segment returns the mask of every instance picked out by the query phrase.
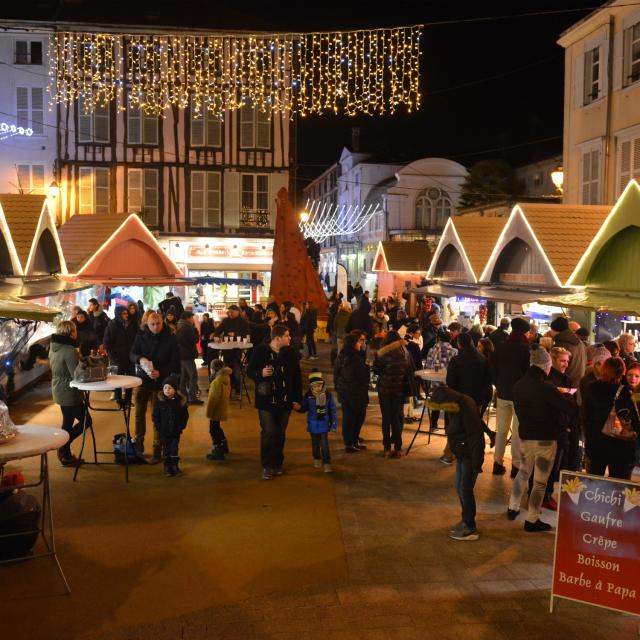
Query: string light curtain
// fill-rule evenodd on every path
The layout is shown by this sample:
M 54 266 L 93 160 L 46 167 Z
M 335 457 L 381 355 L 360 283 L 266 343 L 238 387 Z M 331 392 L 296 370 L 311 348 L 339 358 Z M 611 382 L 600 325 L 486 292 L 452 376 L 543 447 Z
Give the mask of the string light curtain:
M 139 35 L 97 33 L 59 32 L 49 42 L 50 103 L 70 105 L 81 99 L 84 111 L 92 112 L 96 107 L 114 103 L 119 110 L 126 109 L 127 102 L 149 115 L 160 116 L 173 106 L 184 108 L 191 104 L 197 114 L 205 109 L 222 118 L 225 111 L 238 109 L 249 103 L 264 112 L 306 116 L 312 114 L 334 113 L 379 115 L 395 112 L 401 105 L 409 112 L 420 108 L 419 70 L 421 25 L 383 29 L 299 34 L 277 34 L 266 36 Z
M 383 214 L 379 204 L 363 205 L 359 206 L 322 203 L 318 201 L 307 201 L 306 207 L 308 215 L 308 219 L 299 223 L 304 238 L 312 238 L 315 242 L 320 243 L 332 236 L 346 236 L 358 233 L 371 221 L 374 216 Z

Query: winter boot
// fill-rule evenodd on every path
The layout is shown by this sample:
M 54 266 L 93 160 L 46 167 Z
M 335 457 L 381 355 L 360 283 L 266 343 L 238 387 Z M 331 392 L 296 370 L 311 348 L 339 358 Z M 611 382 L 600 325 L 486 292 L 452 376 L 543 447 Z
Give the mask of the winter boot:
M 176 456 L 177 457 L 172 457 L 173 467 L 175 476 L 182 476 L 183 474 L 182 470 L 180 468 L 178 463 L 179 463 L 180 458 Z
M 159 464 L 162 460 L 162 449 L 161 445 L 153 444 L 153 451 L 151 459 L 147 463 L 153 465 Z
M 219 447 L 223 454 L 229 454 L 229 450 L 228 443 L 226 439 L 224 439 L 219 443 Z
M 224 452 L 220 446 L 216 445 L 210 453 L 206 455 L 207 460 L 215 461 L 216 460 L 224 460 Z
M 172 477 L 176 476 L 176 471 L 174 465 L 169 462 L 165 462 L 164 467 L 164 475 L 168 477 Z

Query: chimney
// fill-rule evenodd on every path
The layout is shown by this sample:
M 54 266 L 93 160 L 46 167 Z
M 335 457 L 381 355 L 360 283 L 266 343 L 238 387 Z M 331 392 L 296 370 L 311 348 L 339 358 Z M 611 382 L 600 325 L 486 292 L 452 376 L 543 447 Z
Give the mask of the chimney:
M 351 132 L 351 136 L 352 140 L 351 144 L 352 148 L 352 152 L 356 153 L 360 151 L 360 136 L 361 132 L 360 127 L 352 127 Z

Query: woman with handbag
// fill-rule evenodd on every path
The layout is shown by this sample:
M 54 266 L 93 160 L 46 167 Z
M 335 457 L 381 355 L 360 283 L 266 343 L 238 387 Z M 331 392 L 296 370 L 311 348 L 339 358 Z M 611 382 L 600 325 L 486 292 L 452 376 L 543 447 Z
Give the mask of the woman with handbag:
M 610 477 L 629 479 L 633 466 L 636 438 L 630 435 L 633 430 L 630 425 L 631 395 L 629 391 L 621 382 L 625 373 L 624 361 L 619 357 L 612 358 L 606 360 L 601 366 L 599 378 L 586 387 L 583 400 L 584 404 L 585 450 L 588 460 L 587 471 L 592 474 L 603 476 L 608 468 Z
M 91 417 L 86 408 L 82 393 L 77 389 L 70 387 L 70 383 L 73 379 L 74 373 L 79 361 L 79 356 L 76 346 L 77 332 L 75 324 L 71 321 L 63 321 L 58 324 L 56 333 L 52 335 L 49 356 L 52 379 L 52 393 L 53 399 L 60 407 L 63 419 L 62 429 L 69 433 L 69 442 L 58 450 L 58 458 L 63 466 L 76 466 L 80 461 L 71 452 L 71 443 L 82 433 L 86 419 L 87 429 L 92 423 Z

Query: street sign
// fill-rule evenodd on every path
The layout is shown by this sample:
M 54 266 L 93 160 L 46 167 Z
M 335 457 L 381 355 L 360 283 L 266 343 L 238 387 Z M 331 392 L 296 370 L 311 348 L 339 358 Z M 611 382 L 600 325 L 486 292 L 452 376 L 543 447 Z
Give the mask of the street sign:
M 555 596 L 618 611 L 640 615 L 640 484 L 632 482 L 566 471 L 561 472 L 551 598 L 551 612 Z

